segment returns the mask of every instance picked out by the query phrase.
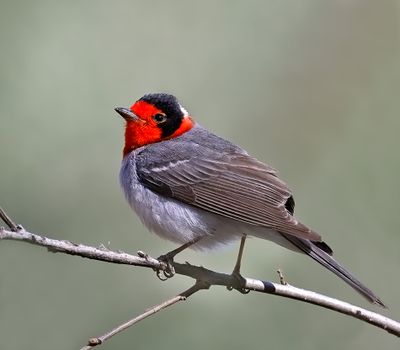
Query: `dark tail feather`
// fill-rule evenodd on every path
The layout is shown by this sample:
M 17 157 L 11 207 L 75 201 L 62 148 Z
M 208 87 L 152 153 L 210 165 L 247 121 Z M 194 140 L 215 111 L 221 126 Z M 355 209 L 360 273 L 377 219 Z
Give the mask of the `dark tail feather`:
M 306 254 L 342 279 L 358 292 L 371 302 L 379 305 L 383 307 L 386 307 L 382 301 L 368 288 L 362 284 L 359 280 L 337 262 L 328 253 L 328 251 L 319 247 L 322 242 L 316 242 L 316 245 L 311 241 L 299 238 L 289 235 L 281 233 L 284 237 L 299 249 Z M 325 244 L 323 245 L 329 248 L 330 253 L 332 252 L 328 246 Z

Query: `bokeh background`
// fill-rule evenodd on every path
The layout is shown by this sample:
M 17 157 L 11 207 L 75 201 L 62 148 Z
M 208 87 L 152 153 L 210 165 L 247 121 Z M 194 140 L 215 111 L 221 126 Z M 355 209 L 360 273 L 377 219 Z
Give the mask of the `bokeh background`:
M 343 282 L 308 259 L 265 241 L 251 240 L 246 247 L 243 274 L 277 281 L 275 270 L 280 267 L 291 284 L 318 291 L 400 318 L 399 245 L 400 106 L 399 91 L 399 2 L 387 0 L 285 1 L 49 1 L 0 1 L 0 119 L 0 204 L 26 229 L 53 237 L 97 246 L 101 244 L 133 253 L 140 249 L 156 256 L 175 247 L 148 233 L 131 211 L 121 193 L 117 179 L 121 157 L 123 122 L 112 109 L 117 106 L 129 106 L 146 92 L 172 92 L 202 125 L 243 146 L 252 154 L 278 168 L 295 193 L 298 217 L 321 233 L 335 251 L 335 256 L 378 294 L 390 307 L 386 311 L 370 305 Z M 43 249 L 16 242 L 0 242 L 0 349 L 5 350 L 30 349 L 79 349 L 89 337 L 97 335 L 188 287 L 193 281 L 179 276 L 162 284 L 150 270 L 102 263 L 48 252 Z M 301 303 L 254 293 L 245 296 L 216 287 L 143 322 L 106 343 L 101 349 L 227 349 L 238 348 L 267 349 L 399 349 L 397 338 L 357 320 Z M 187 251 L 176 259 L 203 265 L 220 271 L 231 272 L 237 251 L 236 247 L 208 254 Z

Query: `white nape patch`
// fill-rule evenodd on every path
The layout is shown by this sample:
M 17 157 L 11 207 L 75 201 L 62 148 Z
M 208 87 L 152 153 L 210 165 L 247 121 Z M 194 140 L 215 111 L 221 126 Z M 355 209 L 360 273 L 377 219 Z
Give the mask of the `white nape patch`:
M 190 115 L 189 114 L 185 108 L 181 105 L 179 103 L 179 106 L 183 114 L 184 114 L 184 118 L 186 118 Z
M 189 161 L 187 160 L 181 160 L 174 162 L 170 162 L 168 165 L 160 167 L 157 167 L 151 168 L 151 171 L 156 172 L 160 172 L 165 171 L 169 169 L 184 163 L 186 163 Z

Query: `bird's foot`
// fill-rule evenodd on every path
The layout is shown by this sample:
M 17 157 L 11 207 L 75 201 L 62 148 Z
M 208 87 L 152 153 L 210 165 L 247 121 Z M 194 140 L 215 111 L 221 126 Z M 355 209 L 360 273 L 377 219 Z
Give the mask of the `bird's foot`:
M 164 281 L 168 279 L 173 277 L 175 274 L 175 270 L 173 265 L 174 259 L 174 254 L 167 253 L 158 257 L 157 260 L 161 262 L 162 263 L 166 264 L 166 269 L 160 270 L 156 270 L 157 277 L 161 280 Z
M 250 291 L 250 289 L 246 288 L 246 281 L 243 277 L 238 270 L 234 269 L 234 270 L 231 275 L 233 279 L 233 281 L 232 285 L 227 287 L 228 290 L 236 289 L 237 290 L 241 293 L 244 294 L 248 294 Z

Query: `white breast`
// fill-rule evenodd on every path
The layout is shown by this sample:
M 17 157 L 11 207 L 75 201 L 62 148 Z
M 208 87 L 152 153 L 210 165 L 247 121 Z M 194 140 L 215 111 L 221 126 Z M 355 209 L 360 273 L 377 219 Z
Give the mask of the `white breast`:
M 198 237 L 204 237 L 192 248 L 197 249 L 211 249 L 230 243 L 239 239 L 244 233 L 250 235 L 265 239 L 271 240 L 290 249 L 294 248 L 288 246 L 288 241 L 284 239 L 276 231 L 262 227 L 255 226 L 220 216 L 192 206 L 158 194 L 150 190 L 141 184 L 137 176 L 135 158 L 138 150 L 132 152 L 123 159 L 120 172 L 120 182 L 126 198 L 131 207 L 136 213 L 147 228 L 161 237 L 179 244 L 183 244 Z
M 177 243 L 182 244 L 198 237 L 204 237 L 194 248 L 201 249 L 207 249 L 239 239 L 242 232 L 238 232 L 237 225 L 231 225 L 230 221 L 216 215 L 164 196 L 157 194 L 143 186 L 139 181 L 137 175 L 135 161 L 136 152 L 134 151 L 123 159 L 120 174 L 120 182 L 126 198 L 132 208 L 136 213 L 146 227 L 161 237 Z

